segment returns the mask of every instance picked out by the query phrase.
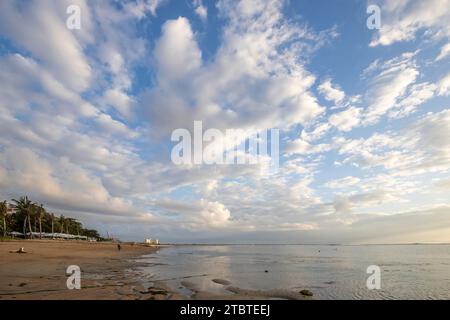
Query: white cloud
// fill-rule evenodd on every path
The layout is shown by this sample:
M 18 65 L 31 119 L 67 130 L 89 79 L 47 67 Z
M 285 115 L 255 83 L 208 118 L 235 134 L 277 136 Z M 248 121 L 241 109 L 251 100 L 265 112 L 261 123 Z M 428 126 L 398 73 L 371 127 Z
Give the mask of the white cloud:
M 95 107 L 82 99 L 78 93 L 65 86 L 65 83 L 58 80 L 45 68 L 40 65 L 34 60 L 23 56 L 19 54 L 0 56 L 0 63 L 1 69 L 0 78 L 3 84 L 0 89 L 2 103 L 0 107 L 7 113 L 24 111 L 28 109 L 32 103 L 39 106 L 48 111 L 52 111 L 56 112 L 60 115 L 87 116 L 95 116 L 98 112 Z M 3 108 L 3 106 L 14 106 L 14 108 Z
M 115 108 L 122 116 L 126 118 L 130 118 L 132 113 L 131 109 L 133 101 L 127 94 L 120 90 L 116 89 L 110 89 L 105 92 L 104 98 L 104 103 Z
M 305 70 L 299 58 L 308 41 L 322 39 L 308 30 L 287 21 L 281 13 L 282 1 L 271 2 L 259 1 L 248 3 L 244 1 L 233 4 L 225 2 L 218 2 L 219 13 L 229 22 L 225 26 L 223 41 L 211 62 L 204 63 L 189 21 L 185 17 L 165 22 L 161 38 L 157 42 L 155 51 L 158 73 L 158 86 L 144 95 L 142 108 L 159 131 L 167 134 L 177 127 L 190 128 L 194 120 L 203 120 L 208 127 L 223 128 L 239 127 L 245 129 L 260 130 L 279 126 L 288 127 L 298 123 L 305 123 L 313 119 L 324 111 L 309 90 L 315 81 L 314 76 Z
M 379 66 L 380 72 L 378 75 L 371 80 L 370 87 L 367 94 L 367 99 L 370 103 L 364 118 L 363 122 L 371 124 L 376 122 L 385 114 L 395 107 L 399 99 L 406 93 L 409 86 L 415 83 L 416 80 L 419 75 L 419 72 L 413 60 L 415 53 L 405 53 L 401 56 L 390 60 Z
M 285 152 L 288 154 L 312 154 L 325 152 L 331 150 L 331 146 L 327 144 L 311 144 L 308 142 L 300 138 L 300 139 L 295 140 L 287 143 L 285 148 Z
M 438 86 L 438 94 L 441 96 L 449 96 L 450 94 L 450 73 L 447 75 L 439 81 Z
M 66 157 L 61 158 L 45 159 L 29 149 L 12 147 L 2 151 L 0 158 L 0 166 L 1 186 L 3 195 L 10 194 L 27 194 L 39 201 L 44 202 L 53 207 L 69 210 L 96 213 L 121 215 L 136 212 L 126 200 L 111 196 L 102 184 L 101 180 L 73 163 Z
M 159 28 L 160 18 L 153 19 L 163 2 L 146 0 L 86 2 L 80 0 L 29 1 L 30 5 L 1 3 L 1 34 L 7 41 L 0 63 L 0 197 L 7 199 L 27 194 L 60 213 L 82 218 L 93 226 L 104 225 L 125 235 L 144 233 L 173 235 L 182 238 L 238 235 L 239 240 L 260 231 L 264 240 L 276 232 L 278 239 L 298 238 L 342 241 L 371 240 L 377 236 L 369 224 L 390 227 L 390 222 L 403 223 L 410 219 L 423 224 L 428 213 L 432 218 L 426 226 L 413 228 L 416 236 L 427 228 L 431 232 L 443 226 L 432 219 L 442 218 L 450 161 L 448 138 L 450 134 L 448 109 L 403 120 L 404 128 L 398 130 L 394 119 L 410 115 L 436 94 L 447 96 L 450 91 L 450 76 L 442 77 L 435 85 L 419 67 L 420 53 L 408 53 L 390 60 L 378 59 L 362 73 L 369 86 L 365 96 L 350 96 L 330 79 L 316 84 L 316 75 L 308 71 L 311 55 L 337 35 L 336 28 L 316 33 L 304 21 L 285 14 L 287 1 L 219 1 L 216 8 L 221 22 L 217 48 L 203 52 L 204 35 L 193 28 L 199 24 L 182 17 L 163 22 L 160 36 L 155 40 L 146 33 L 148 24 Z M 264 164 L 252 166 L 196 166 L 176 167 L 170 163 L 168 140 L 156 140 L 177 128 L 191 128 L 193 120 L 203 120 L 204 128 L 241 128 L 252 132 L 275 127 L 282 129 L 282 158 L 280 170 L 271 176 L 264 174 Z M 83 13 L 82 31 L 69 33 L 64 29 L 65 7 L 70 2 L 81 4 Z M 207 12 L 203 2 L 198 0 L 191 5 L 201 17 L 210 19 L 215 10 Z M 389 126 L 365 127 L 350 133 L 356 127 L 378 121 L 385 116 L 390 117 Z M 315 90 L 334 105 L 327 110 L 316 101 Z M 395 239 L 412 237 L 397 224 L 388 235 L 394 240 L 396 230 L 405 234 Z M 405 9 L 402 5 L 389 2 L 393 12 Z M 438 38 L 438 28 L 423 30 Z M 425 210 L 415 212 L 421 201 L 427 205 Z M 151 85 L 141 96 L 141 83 Z M 34 27 L 20 25 L 28 18 Z M 332 167 L 333 162 L 340 164 L 338 170 Z M 443 110 L 433 104 L 430 110 Z M 432 179 L 437 173 L 442 181 Z M 383 134 L 371 134 L 378 129 Z M 325 175 L 330 181 L 322 182 Z
M 118 74 L 123 71 L 123 70 L 125 63 L 124 59 L 122 55 L 117 48 L 114 47 L 111 43 L 107 43 L 100 46 L 99 50 L 99 57 L 103 63 L 107 64 L 111 73 L 116 74 Z M 128 87 L 128 85 L 124 85 L 124 87 Z
M 323 122 L 325 123 L 320 123 L 316 125 L 312 131 L 310 131 L 302 130 L 301 134 L 301 138 L 307 141 L 311 141 L 319 139 L 325 135 L 331 127 L 329 123 Z
M 198 47 L 189 22 L 186 18 L 180 17 L 176 20 L 170 20 L 163 25 L 162 36 L 157 42 L 155 50 L 155 57 L 159 73 L 159 81 L 165 85 L 164 81 L 174 81 L 183 79 L 195 70 L 199 68 L 201 64 L 201 53 Z
M 377 205 L 393 199 L 383 190 L 375 190 L 366 193 L 362 193 L 356 194 L 349 196 L 337 196 L 334 202 L 334 207 L 337 213 L 350 213 L 353 209 L 357 208 L 366 207 Z
M 135 0 L 137 1 L 126 2 L 124 6 L 126 11 L 133 16 L 139 19 L 146 17 L 147 13 L 150 12 L 152 16 L 156 16 L 156 12 L 159 7 L 163 5 L 166 1 L 167 0 Z
M 325 185 L 328 188 L 334 189 L 338 189 L 347 188 L 356 185 L 360 182 L 360 179 L 356 177 L 352 176 L 348 176 L 340 179 L 327 182 Z
M 337 113 L 333 114 L 329 119 L 329 123 L 340 130 L 344 132 L 352 131 L 351 130 L 359 125 L 361 121 L 361 113 L 362 113 L 360 108 L 350 107 L 344 111 Z
M 203 208 L 200 213 L 201 215 L 201 224 L 205 223 L 211 226 L 222 226 L 227 224 L 231 216 L 230 212 L 222 203 L 216 202 L 209 202 L 202 199 L 200 202 L 200 206 Z
M 101 129 L 110 133 L 113 134 L 121 135 L 121 137 L 130 138 L 136 138 L 138 135 L 138 133 L 134 131 L 129 128 L 123 123 L 117 120 L 111 119 L 113 118 L 109 115 L 104 113 L 102 113 L 95 119 Z
M 47 0 L 42 1 L 30 1 L 25 6 L 15 2 L 5 1 L 0 2 L 0 34 L 9 38 L 13 39 L 16 44 L 29 51 L 43 62 L 48 71 L 59 81 L 60 81 L 66 86 L 78 92 L 82 92 L 88 88 L 92 77 L 92 71 L 87 58 L 84 55 L 82 46 L 77 40 L 76 36 L 66 27 L 65 20 L 67 16 L 65 12 L 67 1 L 62 2 Z M 88 22 L 89 10 L 83 1 L 75 1 L 78 5 L 82 6 L 84 16 Z M 87 29 L 90 25 L 83 26 Z
M 201 0 L 192 0 L 193 4 L 195 13 L 204 21 L 206 21 L 208 13 L 207 7 L 203 5 L 203 1 Z
M 401 41 L 410 41 L 415 39 L 417 34 L 421 30 L 426 30 L 425 36 L 437 38 L 450 36 L 450 28 L 448 22 L 450 19 L 450 0 L 431 0 L 427 1 L 403 0 L 398 0 L 394 1 L 388 0 L 384 0 L 380 2 L 381 8 L 382 22 L 380 31 L 370 44 L 370 46 L 377 46 L 381 45 L 386 46 Z
M 340 104 L 344 99 L 345 98 L 345 94 L 342 90 L 337 87 L 333 86 L 330 79 L 327 79 L 318 86 L 319 91 L 328 101 L 332 101 L 336 104 Z
M 438 56 L 435 61 L 439 61 L 444 59 L 445 58 L 449 55 L 450 55 L 450 43 L 448 43 L 442 47 L 440 52 Z
M 231 213 L 225 206 L 225 205 L 217 201 L 209 201 L 205 199 L 195 200 L 197 201 L 181 202 L 174 200 L 169 200 L 161 200 L 157 202 L 158 206 L 170 213 L 178 215 L 178 223 L 188 229 L 199 230 L 211 228 L 221 228 L 225 227 L 230 223 Z
M 422 174 L 428 172 L 444 172 L 450 168 L 450 146 L 447 137 L 450 133 L 450 110 L 444 110 L 437 113 L 429 113 L 404 130 L 396 133 L 382 134 L 375 134 L 367 139 L 348 140 L 342 139 L 336 139 L 334 143 L 338 145 L 339 153 L 343 155 L 349 155 L 343 162 L 366 168 L 379 167 L 383 167 L 388 170 L 392 170 L 398 175 L 413 175 Z
M 434 97 L 436 92 L 437 87 L 435 84 L 425 83 L 421 83 L 410 86 L 407 93 L 405 98 L 398 101 L 397 105 L 389 113 L 389 117 L 394 118 L 398 118 L 406 116 L 416 111 L 417 107 L 421 105 L 428 100 Z

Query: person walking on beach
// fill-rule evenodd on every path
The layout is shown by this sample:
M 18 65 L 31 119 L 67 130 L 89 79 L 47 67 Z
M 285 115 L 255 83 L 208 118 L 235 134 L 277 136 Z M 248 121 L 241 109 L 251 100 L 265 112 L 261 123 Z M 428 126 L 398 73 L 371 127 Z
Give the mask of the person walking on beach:
M 121 249 L 121 245 L 119 244 L 117 244 L 118 251 L 122 250 Z

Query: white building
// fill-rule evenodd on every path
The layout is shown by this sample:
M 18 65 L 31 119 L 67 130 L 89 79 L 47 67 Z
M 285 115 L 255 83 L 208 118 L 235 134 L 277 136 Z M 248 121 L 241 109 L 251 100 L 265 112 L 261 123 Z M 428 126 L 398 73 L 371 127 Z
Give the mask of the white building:
M 145 243 L 151 245 L 159 245 L 159 240 L 157 239 L 145 239 Z

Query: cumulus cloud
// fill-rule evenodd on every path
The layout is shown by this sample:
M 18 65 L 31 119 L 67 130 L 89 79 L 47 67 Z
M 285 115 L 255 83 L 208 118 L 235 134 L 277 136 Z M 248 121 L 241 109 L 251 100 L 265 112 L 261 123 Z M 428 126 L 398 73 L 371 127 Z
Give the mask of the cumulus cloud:
M 327 144 L 311 144 L 303 139 L 299 139 L 291 141 L 286 144 L 285 152 L 289 154 L 312 154 L 325 152 L 331 150 L 331 146 Z
M 34 152 L 24 148 L 16 148 L 12 147 L 1 151 L 0 169 L 2 196 L 14 195 L 18 192 L 27 194 L 39 201 L 60 209 L 88 212 L 92 213 L 113 214 L 123 215 L 135 212 L 128 201 L 110 195 L 99 179 L 87 171 L 74 164 L 67 158 L 55 158 L 51 161 L 46 160 Z
M 195 13 L 204 21 L 206 21 L 208 13 L 207 7 L 203 5 L 203 4 L 202 0 L 193 0 L 193 4 Z
M 363 193 L 359 193 L 349 196 L 344 196 L 340 195 L 335 199 L 334 203 L 334 207 L 337 213 L 347 213 L 351 212 L 354 208 L 371 206 L 385 202 L 392 199 L 389 194 L 382 190 L 375 190 L 369 192 Z
M 189 22 L 186 18 L 180 17 L 178 19 L 168 21 L 163 25 L 162 36 L 157 42 L 155 50 L 155 57 L 159 72 L 159 78 L 161 82 L 168 81 L 175 81 L 180 79 L 184 79 L 201 65 L 201 53 L 198 47 L 192 30 Z M 169 85 L 167 82 L 165 85 Z
M 362 113 L 360 108 L 350 107 L 344 111 L 337 113 L 333 114 L 329 119 L 329 123 L 335 127 L 342 131 L 347 132 L 351 130 L 355 127 L 359 125 L 361 121 L 361 115 Z
M 321 94 L 324 95 L 325 99 L 329 101 L 333 101 L 334 103 L 339 104 L 343 101 L 345 97 L 345 93 L 340 89 L 337 87 L 333 86 L 330 79 L 327 79 L 318 86 L 318 89 Z
M 444 59 L 445 58 L 449 55 L 450 55 L 450 42 L 442 47 L 440 52 L 435 61 L 439 61 Z
M 358 127 L 377 124 L 383 117 L 394 118 L 402 118 L 417 112 L 419 107 L 436 96 L 436 94 L 445 95 L 446 89 L 446 78 L 441 79 L 438 83 L 424 82 L 417 82 L 421 76 L 416 58 L 419 52 L 406 52 L 396 57 L 387 60 L 375 59 L 362 73 L 362 79 L 367 80 L 367 89 L 363 95 L 346 96 L 344 92 L 334 88 L 330 80 L 326 80 L 318 88 L 320 93 L 324 95 L 326 99 L 342 105 L 329 110 L 345 109 L 330 115 L 327 122 L 322 122 L 316 126 L 316 130 L 328 128 L 321 133 L 325 134 L 331 126 L 342 132 L 349 132 Z
M 356 177 L 350 176 L 327 182 L 325 185 L 327 188 L 338 189 L 350 187 L 355 185 L 359 183 L 360 181 L 360 179 Z
M 442 96 L 449 96 L 450 94 L 450 74 L 447 75 L 439 81 L 438 86 L 438 94 Z
M 7 40 L 0 54 L 0 198 L 8 199 L 26 194 L 55 211 L 81 218 L 89 224 L 130 239 L 139 234 L 173 235 L 172 239 L 251 239 L 303 239 L 308 241 L 371 242 L 378 238 L 372 224 L 390 230 L 380 235 L 392 240 L 419 239 L 428 232 L 428 239 L 442 239 L 448 219 L 439 224 L 447 207 L 445 194 L 450 166 L 448 139 L 450 135 L 448 105 L 432 105 L 428 111 L 420 107 L 437 95 L 440 104 L 450 93 L 450 77 L 440 72 L 423 72 L 431 65 L 422 64 L 419 51 L 381 56 L 362 73 L 361 86 L 368 85 L 353 96 L 356 87 L 346 87 L 346 93 L 333 79 L 312 72 L 311 57 L 337 35 L 337 27 L 320 31 L 311 29 L 304 18 L 292 18 L 285 9 L 289 1 L 218 1 L 214 10 L 198 0 L 185 4 L 204 21 L 201 30 L 216 22 L 220 34 L 216 48 L 205 47 L 205 33 L 197 31 L 198 21 L 176 16 L 164 22 L 154 18 L 165 1 L 150 0 L 86 2 L 82 0 L 46 1 L 0 4 L 0 35 Z M 194 120 L 203 120 L 204 130 L 240 128 L 252 133 L 273 127 L 281 129 L 280 169 L 271 176 L 264 173 L 265 164 L 233 166 L 190 165 L 179 167 L 171 164 L 169 135 L 174 128 L 191 129 Z M 446 29 L 439 24 L 440 15 L 430 11 L 430 18 L 421 17 L 417 27 L 404 22 L 406 36 L 384 28 L 374 39 L 380 45 L 406 40 L 413 34 L 433 37 L 439 62 L 447 56 L 446 46 L 440 48 Z M 70 3 L 82 7 L 82 30 L 70 32 L 65 28 L 66 6 Z M 397 25 L 388 15 L 403 17 L 418 5 L 404 1 L 387 3 L 386 25 Z M 315 94 L 321 94 L 329 108 L 320 105 Z M 410 233 L 401 224 L 406 222 L 414 225 Z M 158 32 L 147 32 L 150 22 Z M 395 121 L 406 116 L 401 126 Z M 379 121 L 388 117 L 388 126 Z M 224 139 L 226 148 L 234 144 Z
M 409 87 L 405 97 L 403 99 L 399 99 L 394 109 L 389 112 L 388 116 L 392 118 L 398 118 L 406 116 L 416 111 L 418 107 L 427 101 L 435 96 L 437 87 L 436 84 L 424 83 L 418 83 L 420 84 L 415 84 Z
M 86 101 L 75 91 L 67 87 L 64 82 L 58 80 L 53 75 L 31 58 L 24 57 L 20 54 L 12 54 L 0 57 L 0 63 L 2 70 L 0 77 L 3 84 L 0 89 L 1 97 L 1 103 L 0 108 L 5 114 L 26 112 L 33 105 L 37 106 L 49 112 L 54 112 L 61 116 L 63 115 L 77 117 L 88 117 L 98 115 L 98 110 L 90 103 Z M 14 108 L 8 107 L 6 106 L 14 106 Z
M 309 91 L 315 80 L 314 76 L 305 69 L 298 57 L 301 50 L 312 40 L 320 40 L 319 36 L 297 25 L 289 23 L 282 15 L 282 1 L 267 2 L 257 1 L 250 4 L 238 1 L 235 5 L 225 2 L 218 2 L 218 8 L 220 13 L 228 22 L 225 28 L 223 42 L 211 63 L 204 63 L 189 21 L 185 18 L 180 18 L 166 22 L 161 37 L 157 42 L 155 51 L 158 73 L 158 86 L 144 95 L 142 109 L 149 117 L 153 124 L 165 133 L 180 127 L 189 128 L 194 120 L 202 120 L 209 126 L 219 128 L 230 128 L 234 127 L 259 130 L 279 126 L 288 127 L 297 123 L 305 123 L 323 112 L 323 108 L 317 102 L 313 94 Z
M 178 217 L 177 221 L 183 226 L 188 229 L 199 230 L 213 228 L 225 228 L 230 222 L 231 215 L 230 210 L 227 209 L 225 205 L 217 201 L 209 201 L 205 199 L 201 199 L 197 201 L 190 201 L 189 203 L 181 202 L 174 200 L 167 200 L 157 201 L 158 206 L 169 213 L 177 215 Z
M 153 16 L 156 16 L 156 12 L 159 7 L 163 5 L 166 1 L 167 0 L 138 0 L 136 1 L 126 2 L 124 6 L 126 11 L 139 19 L 146 17 L 147 13 L 149 13 Z
M 111 106 L 117 110 L 120 114 L 126 118 L 130 118 L 132 113 L 131 109 L 133 101 L 127 94 L 120 90 L 114 89 L 108 89 L 104 95 L 103 100 L 105 104 Z
M 341 139 L 335 140 L 339 147 L 339 153 L 347 156 L 345 162 L 364 167 L 374 167 L 381 166 L 389 170 L 396 170 L 396 174 L 401 175 L 406 175 L 421 174 L 425 172 L 444 172 L 450 168 L 450 158 L 448 141 L 445 137 L 450 133 L 450 113 L 448 109 L 437 113 L 429 113 L 408 128 L 395 134 L 375 134 L 366 139 L 349 140 Z
M 413 59 L 415 54 L 413 53 L 406 53 L 401 56 L 385 62 L 382 66 L 379 66 L 380 73 L 372 79 L 367 95 L 367 98 L 370 104 L 366 113 L 363 121 L 367 123 L 373 123 L 379 120 L 380 117 L 384 115 L 396 106 L 397 101 L 406 93 L 409 86 L 416 82 L 419 72 Z
M 87 89 L 90 83 L 92 76 L 92 70 L 80 44 L 73 33 L 66 26 L 65 21 L 67 17 L 65 11 L 68 5 L 69 1 L 56 1 L 46 0 L 44 1 L 31 1 L 25 5 L 21 5 L 16 2 L 2 2 L 0 5 L 0 32 L 3 36 L 14 39 L 16 43 L 26 50 L 30 51 L 38 58 L 45 63 L 45 66 L 57 80 L 63 81 L 69 88 L 79 92 Z M 89 10 L 87 5 L 82 1 L 73 1 L 69 4 L 76 4 L 83 8 L 83 12 L 88 22 Z M 83 27 L 88 28 L 88 23 Z
M 381 45 L 386 46 L 397 42 L 414 40 L 419 31 L 426 30 L 425 36 L 435 38 L 446 37 L 450 37 L 450 29 L 448 23 L 450 16 L 450 0 L 431 0 L 426 2 L 410 0 L 393 1 L 385 0 L 380 2 L 383 22 L 377 35 L 370 44 L 370 46 L 377 46 Z
M 138 136 L 138 133 L 132 130 L 126 126 L 126 125 L 119 121 L 114 119 L 109 115 L 104 113 L 101 113 L 96 119 L 96 121 L 101 129 L 111 133 L 112 134 L 117 134 L 122 136 L 123 137 L 134 138 Z

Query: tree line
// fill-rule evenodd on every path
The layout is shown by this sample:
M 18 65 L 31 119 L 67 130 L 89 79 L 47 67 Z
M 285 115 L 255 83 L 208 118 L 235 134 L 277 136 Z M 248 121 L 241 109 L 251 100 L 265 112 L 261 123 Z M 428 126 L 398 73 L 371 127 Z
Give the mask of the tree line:
M 101 238 L 97 230 L 84 228 L 82 223 L 73 218 L 62 215 L 56 215 L 47 211 L 43 205 L 32 201 L 26 196 L 16 199 L 12 199 L 11 205 L 6 201 L 0 202 L 0 211 L 2 219 L 2 223 L 0 228 L 1 234 L 5 237 L 12 232 L 18 232 L 31 238 L 36 237 L 37 232 L 41 238 L 43 233 L 49 233 L 53 234 L 58 233 L 75 235 L 80 236 L 85 236 L 89 238 L 95 238 L 100 240 Z

